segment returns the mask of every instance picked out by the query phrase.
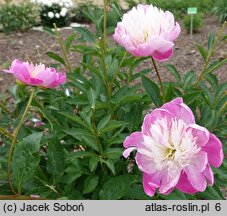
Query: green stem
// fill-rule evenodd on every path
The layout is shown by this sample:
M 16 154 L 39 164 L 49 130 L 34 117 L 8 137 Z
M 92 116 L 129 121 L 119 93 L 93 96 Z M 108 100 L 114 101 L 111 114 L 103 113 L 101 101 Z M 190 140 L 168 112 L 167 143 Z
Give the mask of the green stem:
M 226 101 L 222 107 L 221 107 L 217 113 L 217 117 L 221 115 L 227 108 L 227 103 Z
M 106 86 L 108 97 L 110 100 L 111 96 L 111 89 L 107 77 L 107 71 L 105 61 L 105 54 L 102 40 L 103 39 L 99 38 L 100 42 L 101 57 L 101 61 L 103 72 L 102 77 L 104 82 Z
M 55 23 L 54 25 L 56 36 L 56 38 L 59 44 L 60 45 L 64 60 L 66 64 L 66 67 L 69 72 L 72 72 L 72 66 L 70 62 L 67 54 L 67 50 L 66 49 L 62 39 L 57 29 L 57 27 Z
M 106 31 L 107 25 L 107 14 L 106 10 L 107 6 L 107 1 L 105 0 L 103 0 L 104 7 L 103 5 L 104 9 L 103 10 L 103 44 L 104 52 L 106 52 L 106 39 L 107 35 Z
M 23 123 L 24 123 L 25 118 L 30 106 L 34 96 L 36 88 L 35 87 L 31 89 L 33 90 L 32 91 L 29 100 L 22 116 L 20 121 L 13 135 L 13 139 L 11 143 L 8 155 L 8 159 L 7 163 L 8 167 L 7 174 L 9 184 L 12 191 L 15 195 L 21 194 L 16 192 L 14 188 L 11 180 L 10 169 L 11 159 L 15 143 L 17 142 L 17 137 L 19 132 L 21 128 Z M 20 191 L 20 188 L 17 190 Z
M 220 39 L 225 28 L 227 22 L 224 22 L 224 23 L 221 28 L 213 45 L 212 48 L 209 53 L 205 63 L 201 71 L 199 76 L 198 77 L 196 84 L 197 87 L 199 83 L 202 79 L 209 63 L 215 51 L 215 48 Z
M 11 139 L 12 141 L 13 137 L 9 132 L 4 129 L 0 127 L 0 132 L 10 139 Z
M 111 89 L 110 87 L 111 93 L 112 96 L 113 81 L 114 82 L 121 67 L 127 54 L 127 50 L 126 50 L 120 62 L 120 64 L 119 64 L 117 69 L 115 73 L 114 74 L 111 84 Z
M 165 100 L 165 98 L 164 91 L 161 78 L 158 70 L 157 66 L 153 57 L 151 57 L 154 68 L 159 82 L 160 83 L 160 87 L 163 98 L 164 102 Z
M 128 71 L 128 84 L 130 84 L 132 80 L 132 78 L 134 67 L 132 66 L 131 65 Z
M 11 115 L 11 113 L 1 102 L 0 104 L 0 108 L 5 112 Z
M 95 124 L 94 115 L 95 112 L 93 108 L 92 109 L 91 116 L 91 120 L 93 132 L 95 137 L 96 143 L 98 147 L 100 155 L 102 155 L 102 151 L 103 151 L 101 143 L 99 137 L 97 129 Z

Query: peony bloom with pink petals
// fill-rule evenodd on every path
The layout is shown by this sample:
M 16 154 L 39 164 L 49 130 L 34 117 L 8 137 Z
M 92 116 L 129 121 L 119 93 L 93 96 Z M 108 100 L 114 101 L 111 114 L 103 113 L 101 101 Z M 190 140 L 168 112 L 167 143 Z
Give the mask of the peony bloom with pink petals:
M 174 44 L 173 41 L 180 35 L 181 29 L 178 23 L 174 21 L 174 17 L 172 13 L 168 11 L 165 12 L 152 5 L 143 5 L 139 4 L 137 7 L 133 7 L 130 11 L 123 15 L 122 21 L 118 23 L 113 36 L 113 39 L 122 46 L 130 53 L 135 56 L 142 57 L 152 56 L 155 59 L 159 61 L 164 61 L 169 59 L 173 54 L 173 48 Z
M 54 68 L 48 67 L 47 67 L 43 64 L 35 65 L 31 63 L 30 65 L 28 62 L 22 62 L 17 59 L 15 59 L 12 63 L 10 69 L 8 70 L 3 70 L 6 72 L 13 74 L 16 78 L 18 80 L 23 83 L 27 85 L 37 86 L 41 86 L 47 88 L 53 88 L 57 87 L 66 81 L 66 74 L 61 73 L 56 71 Z
M 136 162 L 140 170 L 144 172 L 143 177 L 143 185 L 145 193 L 152 197 L 158 188 L 160 194 L 170 194 L 175 187 L 182 192 L 191 194 L 204 191 L 206 189 L 207 183 L 212 186 L 214 182 L 214 178 L 211 166 L 217 168 L 222 164 L 224 156 L 221 142 L 214 134 L 210 133 L 207 129 L 196 124 L 194 116 L 190 108 L 185 104 L 183 102 L 182 98 L 177 98 L 159 108 L 155 109 L 149 114 L 145 116 L 141 131 L 133 133 L 124 140 L 124 147 L 127 148 L 123 153 L 126 158 L 133 150 L 137 150 L 136 157 Z

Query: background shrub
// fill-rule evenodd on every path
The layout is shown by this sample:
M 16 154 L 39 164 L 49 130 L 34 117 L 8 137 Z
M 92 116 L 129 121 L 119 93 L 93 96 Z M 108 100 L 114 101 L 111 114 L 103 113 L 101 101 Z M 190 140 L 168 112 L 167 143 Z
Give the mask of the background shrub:
M 196 7 L 198 8 L 198 12 L 202 12 L 206 13 L 211 11 L 211 10 L 214 6 L 215 0 L 172 0 L 168 1 L 164 0 L 126 0 L 127 3 L 130 8 L 138 4 L 139 3 L 148 4 L 152 4 L 163 9 L 163 10 L 167 10 L 172 12 L 176 18 L 182 18 L 187 12 L 187 8 L 190 7 Z M 222 0 L 225 1 L 227 0 Z
M 40 15 L 42 27 L 43 26 L 52 28 L 54 24 L 55 23 L 57 27 L 62 27 L 71 25 L 70 24 L 70 12 L 73 6 L 73 2 L 70 0 L 57 0 L 53 1 L 49 0 L 50 1 L 42 0 L 30 0 L 34 3 L 37 4 L 40 8 Z
M 219 20 L 222 24 L 225 21 L 227 21 L 227 1 L 225 0 L 217 0 L 215 6 L 212 11 L 215 14 L 219 16 Z
M 42 26 L 49 27 L 53 27 L 54 22 L 55 23 L 57 27 L 62 27 L 71 25 L 70 24 L 70 16 L 68 12 L 63 15 L 65 16 L 61 16 L 62 7 L 56 4 L 55 4 L 50 7 L 48 6 L 42 6 L 40 13 L 41 22 Z
M 78 3 L 76 7 L 72 10 L 72 21 L 78 22 L 81 23 L 89 23 L 91 22 L 90 18 L 85 14 L 88 13 L 89 10 L 93 10 L 91 11 L 98 13 L 98 12 L 102 13 L 100 8 L 92 3 L 91 1 L 86 1 Z
M 193 31 L 194 33 L 198 32 L 201 27 L 202 27 L 203 21 L 203 14 L 199 13 L 193 16 Z M 183 22 L 184 28 L 188 31 L 186 32 L 190 32 L 190 27 L 191 19 L 189 15 L 186 15 L 183 20 Z
M 23 4 L 17 5 L 9 3 L 4 4 L 0 6 L 0 24 L 4 33 L 8 33 L 16 31 L 23 31 L 27 30 L 31 28 L 39 22 L 37 9 L 34 8 L 32 4 L 28 2 L 24 2 Z

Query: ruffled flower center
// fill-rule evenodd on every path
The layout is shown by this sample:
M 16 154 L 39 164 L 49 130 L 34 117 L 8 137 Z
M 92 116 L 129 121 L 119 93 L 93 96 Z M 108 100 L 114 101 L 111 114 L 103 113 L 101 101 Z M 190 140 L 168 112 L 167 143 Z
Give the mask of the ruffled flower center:
M 45 65 L 40 63 L 41 64 L 35 64 L 37 65 L 30 64 L 27 62 L 25 63 L 24 63 L 27 67 L 30 74 L 32 78 L 36 78 L 36 77 L 39 73 L 44 71 L 46 70 Z
M 180 119 L 173 119 L 168 122 L 166 118 L 162 118 L 157 120 L 151 125 L 150 130 L 150 135 L 144 135 L 144 144 L 146 148 L 142 154 L 149 156 L 154 163 L 157 170 L 167 170 L 169 176 L 174 177 L 186 166 L 190 165 L 191 161 L 195 158 L 200 149 L 196 144 L 196 137 L 193 137 L 191 130 L 187 130 L 187 127 L 184 121 Z

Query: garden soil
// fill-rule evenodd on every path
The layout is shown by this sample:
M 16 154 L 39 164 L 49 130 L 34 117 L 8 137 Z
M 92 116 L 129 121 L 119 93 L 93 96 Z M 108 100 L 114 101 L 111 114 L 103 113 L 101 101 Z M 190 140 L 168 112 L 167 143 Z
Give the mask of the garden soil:
M 2 72 L 3 68 L 13 60 L 17 58 L 24 61 L 31 61 L 37 63 L 42 62 L 49 65 L 55 62 L 45 54 L 49 51 L 61 54 L 60 48 L 55 39 L 46 33 L 38 30 L 29 30 L 28 32 L 5 35 L 0 32 L 0 92 L 5 93 L 9 85 L 14 84 L 14 78 Z M 175 42 L 175 48 L 173 57 L 166 62 L 158 63 L 158 67 L 162 78 L 167 82 L 174 79 L 164 66 L 166 64 L 173 64 L 181 74 L 185 74 L 188 70 L 195 70 L 198 74 L 201 70 L 204 63 L 196 47 L 197 44 L 207 46 L 207 38 L 210 32 L 217 34 L 221 26 L 218 22 L 217 17 L 206 17 L 203 22 L 203 26 L 199 32 L 193 35 L 193 39 L 191 41 L 189 36 L 185 30 L 183 30 L 180 36 Z M 216 71 L 216 73 L 220 82 L 227 82 L 227 67 L 226 65 Z M 70 59 L 74 66 L 79 65 L 81 57 L 79 53 L 70 53 Z M 216 53 L 215 59 L 219 58 L 220 59 L 227 58 L 227 50 L 226 47 Z M 141 70 L 144 68 L 149 68 L 151 63 L 150 61 L 144 61 L 137 69 L 137 71 Z M 61 30 L 62 37 L 65 38 L 71 34 L 73 30 Z M 91 24 L 87 27 L 95 33 L 95 27 Z M 150 74 L 152 79 L 156 80 L 155 72 Z M 110 36 L 111 45 L 115 43 Z M 227 29 L 225 29 L 225 34 L 227 34 Z

